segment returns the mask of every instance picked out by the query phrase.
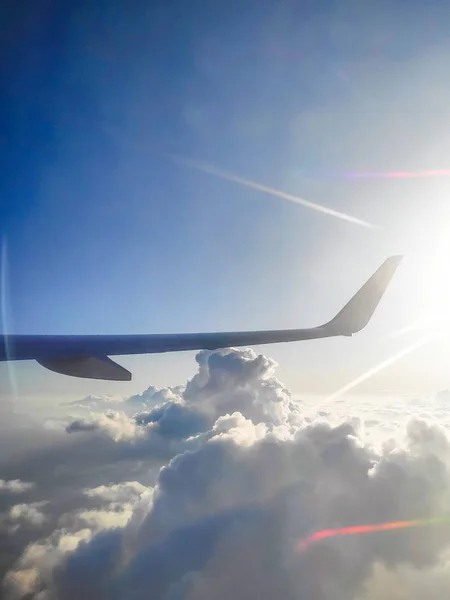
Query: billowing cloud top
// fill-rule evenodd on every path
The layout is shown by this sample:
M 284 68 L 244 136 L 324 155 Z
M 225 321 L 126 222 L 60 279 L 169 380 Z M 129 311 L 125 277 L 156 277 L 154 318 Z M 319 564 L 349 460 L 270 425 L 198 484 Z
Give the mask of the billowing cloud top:
M 317 530 L 446 516 L 450 491 L 450 448 L 447 429 L 424 419 L 411 419 L 403 433 L 377 444 L 369 444 L 358 419 L 328 423 L 330 410 L 306 411 L 275 376 L 275 362 L 250 350 L 231 349 L 197 354 L 198 372 L 183 386 L 162 390 L 151 387 L 143 394 L 97 411 L 86 402 L 85 414 L 67 423 L 68 441 L 14 466 L 19 475 L 35 472 L 30 502 L 8 507 L 4 521 L 11 539 L 16 539 L 19 552 L 10 551 L 3 586 L 5 597 L 41 600 L 78 599 L 144 600 L 150 596 L 155 600 L 224 600 L 234 596 L 241 600 L 282 598 L 308 600 L 371 600 L 375 598 L 421 597 L 418 590 L 435 600 L 446 599 L 450 579 L 444 566 L 450 538 L 449 526 L 413 528 L 353 536 L 326 537 L 302 550 L 298 542 Z M 373 409 L 364 426 L 372 432 L 382 421 Z M 50 463 L 54 477 L 48 479 L 45 470 Z M 348 417 L 352 407 L 340 400 Z M 130 403 L 139 412 L 129 413 Z

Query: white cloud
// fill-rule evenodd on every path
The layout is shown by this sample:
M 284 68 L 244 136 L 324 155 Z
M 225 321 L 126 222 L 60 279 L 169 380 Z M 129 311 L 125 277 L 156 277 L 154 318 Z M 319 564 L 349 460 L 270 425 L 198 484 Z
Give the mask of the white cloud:
M 45 514 L 40 509 L 47 504 L 47 501 L 40 502 L 14 505 L 10 510 L 8 516 L 11 521 L 19 521 L 23 520 L 33 526 L 40 527 L 46 519 Z
M 48 527 L 49 531 L 29 541 L 10 568 L 5 584 L 11 599 L 48 592 L 53 600 L 91 599 L 138 600 L 148 597 L 149 588 L 155 600 L 224 600 L 232 595 L 242 600 L 257 597 L 264 600 L 276 597 L 327 600 L 372 600 L 394 580 L 399 589 L 411 590 L 420 570 L 426 570 L 431 581 L 437 582 L 450 541 L 450 529 L 433 527 L 327 539 L 311 545 L 305 553 L 298 552 L 298 541 L 317 530 L 353 525 L 432 517 L 445 513 L 450 494 L 450 442 L 446 424 L 450 419 L 444 400 L 386 398 L 358 400 L 340 398 L 331 403 L 305 397 L 299 403 L 275 376 L 276 363 L 247 349 L 198 353 L 198 373 L 177 393 L 158 391 L 161 403 L 131 416 L 117 411 L 94 412 L 68 426 L 68 432 L 84 431 L 83 436 L 69 436 L 75 440 L 71 455 L 84 445 L 99 476 L 111 469 L 109 484 L 81 485 L 58 505 L 51 497 L 46 513 Z M 117 465 L 122 461 L 131 468 L 138 461 L 154 470 L 152 486 L 147 481 L 118 479 Z M 102 463 L 96 462 L 99 452 L 88 452 L 101 441 Z M 444 589 L 444 584 L 436 584 L 435 591 Z M 436 592 L 433 600 L 444 599 Z
M 159 404 L 167 402 L 175 402 L 179 399 L 179 395 L 183 390 L 183 386 L 178 386 L 160 389 L 151 385 L 141 393 L 124 398 L 110 395 L 90 395 L 78 400 L 63 403 L 62 406 L 68 406 L 74 408 L 88 410 L 119 410 L 128 413 L 138 410 L 147 410 Z
M 85 510 L 76 512 L 66 516 L 61 520 L 61 524 L 68 523 L 72 528 L 76 522 L 79 528 L 88 527 L 92 532 L 96 532 L 107 529 L 122 528 L 127 524 L 131 517 L 133 512 L 133 504 L 122 504 L 114 510 Z
M 448 569 L 448 557 L 444 556 L 442 561 L 439 565 L 428 568 L 417 570 L 405 565 L 401 565 L 394 570 L 390 569 L 379 563 L 375 564 L 371 574 L 364 586 L 364 590 L 358 600 L 377 600 L 381 597 L 385 600 L 424 600 L 445 600 L 448 596 L 448 592 L 450 584 L 450 573 Z
M 119 404 L 123 403 L 123 398 L 108 395 L 100 396 L 90 395 L 81 399 L 63 403 L 62 406 L 69 406 L 73 407 L 90 409 L 94 408 L 99 409 L 106 409 Z
M 92 532 L 88 529 L 83 529 L 69 534 L 63 530 L 57 530 L 48 538 L 39 542 L 28 545 L 18 562 L 16 569 L 10 571 L 5 578 L 4 587 L 6 594 L 11 598 L 22 598 L 28 594 L 38 594 L 40 586 L 48 586 L 50 591 L 54 567 L 67 555 L 74 551 L 82 541 L 86 541 L 92 538 Z
M 66 428 L 67 433 L 88 432 L 98 432 L 106 434 L 115 441 L 130 440 L 138 437 L 142 437 L 143 433 L 142 429 L 137 427 L 135 422 L 122 412 L 108 410 L 106 413 L 93 413 L 90 417 L 73 421 Z
M 231 415 L 226 415 L 217 419 L 212 429 L 212 439 L 229 439 L 240 445 L 244 445 L 248 446 L 265 437 L 267 433 L 267 426 L 263 423 L 254 424 L 251 420 L 247 419 L 239 412 L 236 412 Z
M 125 482 L 118 484 L 112 484 L 108 486 L 97 486 L 99 487 L 84 490 L 85 495 L 89 497 L 100 498 L 104 501 L 109 503 L 118 502 L 126 502 L 138 500 L 143 493 L 148 493 L 148 488 L 136 481 L 129 482 Z
M 0 493 L 2 492 L 14 494 L 21 494 L 26 492 L 30 490 L 34 487 L 34 483 L 29 482 L 25 482 L 18 479 L 10 480 L 6 480 L 0 479 Z

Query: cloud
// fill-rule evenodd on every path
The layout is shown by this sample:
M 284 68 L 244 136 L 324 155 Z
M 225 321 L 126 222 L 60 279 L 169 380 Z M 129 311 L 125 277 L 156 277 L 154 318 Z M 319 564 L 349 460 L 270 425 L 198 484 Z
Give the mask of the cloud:
M 15 533 L 19 527 L 41 527 L 47 519 L 41 508 L 47 504 L 46 500 L 41 502 L 17 504 L 12 506 L 7 514 L 0 515 L 0 524 L 10 532 L 8 533 Z
M 290 393 L 275 376 L 276 363 L 271 359 L 247 349 L 239 350 L 227 349 L 216 351 L 201 351 L 197 355 L 198 372 L 187 382 L 186 386 L 159 390 L 152 386 L 144 393 L 153 399 L 157 398 L 163 402 L 150 409 L 131 415 L 123 411 L 107 410 L 103 412 L 91 411 L 85 416 L 69 422 L 65 430 L 71 434 L 88 434 L 116 442 L 111 450 L 115 455 L 115 460 L 152 456 L 161 466 L 173 456 L 186 450 L 192 450 L 211 437 L 226 433 L 218 428 L 224 426 L 223 416 L 237 414 L 246 421 L 247 433 L 257 425 L 260 431 L 264 426 L 273 433 L 282 437 L 291 436 L 303 420 L 298 402 L 292 399 Z M 227 435 L 242 435 L 243 424 L 237 430 Z M 230 430 L 235 421 L 230 421 Z
M 116 530 L 124 528 L 137 511 L 137 507 L 140 502 L 150 503 L 152 490 L 135 481 L 126 482 L 82 490 L 77 503 L 78 507 L 83 506 L 83 497 L 90 508 L 69 510 L 53 512 L 53 526 L 49 528 L 47 534 L 29 542 L 17 560 L 15 569 L 10 570 L 5 577 L 3 587 L 8 598 L 20 598 L 30 593 L 39 598 L 39 590 L 49 590 L 53 588 L 55 574 L 65 560 L 74 555 L 78 546 L 92 540 L 94 548 L 98 546 L 102 539 L 102 534 L 106 534 L 108 541 L 112 539 Z M 36 507 L 13 507 L 16 518 L 31 515 L 31 509 Z M 10 529 L 9 534 L 17 536 L 16 529 Z M 36 513 L 33 517 L 34 526 L 37 526 Z M 106 554 L 112 550 L 104 547 Z
M 183 386 L 177 386 L 170 388 L 159 389 L 151 384 L 144 392 L 129 397 L 125 399 L 125 403 L 135 407 L 139 406 L 144 407 L 148 407 L 167 402 L 176 402 L 183 390 Z
M 142 425 L 155 424 L 154 431 L 165 437 L 188 437 L 199 433 L 206 430 L 210 424 L 210 419 L 202 411 L 178 402 L 171 402 L 155 408 L 148 412 L 140 413 L 135 416 L 135 420 L 138 425 Z
M 386 600 L 400 600 L 404 598 L 411 600 L 421 600 L 425 598 L 429 600 L 443 600 L 447 597 L 450 584 L 450 575 L 445 564 L 424 569 L 419 571 L 403 565 L 398 567 L 395 571 L 389 570 L 382 564 L 378 563 L 374 566 L 371 576 L 364 586 L 364 591 L 359 600 L 376 600 L 381 597 Z
M 138 429 L 134 421 L 128 418 L 125 413 L 114 411 L 108 411 L 104 413 L 95 413 L 88 419 L 78 419 L 70 423 L 66 428 L 67 433 L 86 432 L 90 432 L 97 431 L 105 433 L 115 441 L 127 439 L 132 439 L 138 437 L 143 433 L 141 429 Z
M 232 596 L 244 600 L 256 597 L 263 599 L 366 600 L 412 591 L 424 572 L 437 600 L 445 598 L 444 566 L 450 543 L 450 529 L 443 526 L 322 539 L 300 552 L 298 541 L 322 529 L 440 516 L 446 514 L 450 493 L 450 446 L 447 428 L 416 416 L 424 411 L 428 402 L 374 404 L 355 403 L 330 403 L 313 412 L 313 404 L 293 400 L 289 391 L 275 376 L 276 362 L 248 350 L 225 350 L 197 354 L 198 372 L 182 388 L 162 390 L 151 388 L 150 397 L 158 396 L 158 405 L 139 406 L 134 416 L 121 411 L 92 412 L 68 425 L 70 447 L 63 460 L 78 460 L 78 468 L 51 489 L 41 485 L 41 471 L 50 461 L 49 451 L 33 464 L 36 475 L 33 502 L 48 502 L 40 507 L 32 503 L 12 511 L 23 516 L 40 510 L 44 517 L 40 525 L 13 534 L 20 543 L 9 561 L 3 589 L 7 598 L 71 598 L 126 600 L 147 598 L 150 589 L 154 600 L 224 600 Z M 392 431 L 383 429 L 394 419 L 399 422 Z M 80 467 L 91 459 L 93 471 Z M 409 417 L 401 421 L 402 405 Z M 125 476 L 134 467 L 137 477 Z M 382 436 L 373 444 L 375 430 Z M 98 478 L 98 485 L 85 484 Z
M 88 498 L 90 507 L 63 514 L 57 523 L 67 529 L 82 529 L 87 526 L 93 531 L 97 531 L 125 526 L 133 514 L 133 506 L 144 498 L 150 499 L 153 492 L 152 488 L 146 487 L 135 480 L 107 486 L 100 486 L 83 490 L 83 494 Z
M 133 501 L 141 497 L 141 495 L 147 492 L 148 488 L 136 481 L 132 481 L 113 485 L 105 486 L 101 486 L 94 488 L 84 490 L 85 495 L 91 498 L 99 498 L 103 501 L 110 502 L 126 502 Z
M 295 542 L 310 531 L 339 524 L 381 522 L 434 514 L 443 510 L 449 487 L 447 467 L 438 454 L 449 450 L 441 431 L 420 423 L 414 423 L 407 433 L 406 447 L 378 456 L 360 444 L 350 424 L 334 428 L 323 424 L 302 429 L 294 440 L 282 441 L 269 435 L 244 445 L 231 438 L 212 438 L 196 451 L 178 455 L 160 473 L 151 506 L 140 525 L 127 563 L 118 577 L 116 567 L 124 561 L 122 542 L 126 535 L 126 527 L 114 537 L 115 554 L 107 564 L 96 556 L 96 545 L 90 542 L 78 546 L 69 560 L 60 562 L 58 583 L 61 597 L 67 597 L 74 584 L 74 565 L 89 563 L 94 581 L 106 581 L 100 592 L 107 598 L 115 589 L 118 598 L 146 598 L 151 586 L 153 597 L 165 599 L 176 593 L 188 598 L 228 598 L 232 590 L 239 598 L 298 597 L 331 598 L 354 598 L 370 575 L 374 564 L 382 560 L 392 569 L 404 562 L 420 568 L 432 566 L 450 540 L 448 533 L 429 531 L 419 537 L 412 531 L 361 537 L 354 540 L 329 540 L 313 548 L 304 556 L 295 552 Z M 96 584 L 93 590 L 83 590 L 98 598 L 99 589 Z
M 123 402 L 122 398 L 109 395 L 99 396 L 90 395 L 81 399 L 62 403 L 62 406 L 67 406 L 83 408 L 97 408 L 102 409 L 107 408 L 112 405 L 114 406 Z
M 28 491 L 34 487 L 34 484 L 29 482 L 25 482 L 18 479 L 6 481 L 7 480 L 0 479 L 0 493 L 22 494 Z
M 41 525 L 45 520 L 45 516 L 41 510 L 38 510 L 48 502 L 37 502 L 39 503 L 22 504 L 14 505 L 10 510 L 9 515 L 11 519 L 16 520 L 24 520 L 35 526 Z
M 81 541 L 91 539 L 92 533 L 88 528 L 72 533 L 67 533 L 62 530 L 55 531 L 50 538 L 29 545 L 20 558 L 17 569 L 8 573 L 4 581 L 4 588 L 7 595 L 12 598 L 21 598 L 31 593 L 36 597 L 43 586 L 50 587 L 54 567 L 66 556 L 75 550 Z
M 63 403 L 62 406 L 69 406 L 74 408 L 92 410 L 115 410 L 120 409 L 128 414 L 130 411 L 145 410 L 165 402 L 175 402 L 179 396 L 179 393 L 183 390 L 183 386 L 176 386 L 172 388 L 166 388 L 160 389 L 152 385 L 141 393 L 124 398 L 110 395 L 90 395 L 78 400 Z
M 436 395 L 436 402 L 448 405 L 450 401 L 450 390 L 440 390 Z

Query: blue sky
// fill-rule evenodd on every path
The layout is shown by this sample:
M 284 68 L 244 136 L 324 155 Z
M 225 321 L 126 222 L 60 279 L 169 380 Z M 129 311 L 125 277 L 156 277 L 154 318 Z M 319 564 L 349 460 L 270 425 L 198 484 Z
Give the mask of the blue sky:
M 3 247 L 2 330 L 20 333 L 119 333 L 195 331 L 309 326 L 331 316 L 388 254 L 405 252 L 411 256 L 368 331 L 357 340 L 338 340 L 265 349 L 281 363 L 281 373 L 292 389 L 315 388 L 325 376 L 334 388 L 415 340 L 408 338 L 386 340 L 388 333 L 423 316 L 423 278 L 433 260 L 432 244 L 447 235 L 448 183 L 445 179 L 346 180 L 347 172 L 443 169 L 449 166 L 446 65 L 449 48 L 447 29 L 449 7 L 439 2 L 320 2 L 259 2 L 95 2 L 34 3 L 10 9 L 4 57 L 1 131 L 0 229 Z M 377 224 L 376 230 L 358 226 L 171 161 L 164 154 L 178 154 Z M 373 386 L 445 386 L 446 363 L 441 346 L 404 360 Z M 191 371 L 192 355 L 124 359 L 136 374 L 129 393 L 149 383 L 178 383 Z M 15 366 L 19 394 L 89 393 L 101 384 L 63 379 L 34 365 Z

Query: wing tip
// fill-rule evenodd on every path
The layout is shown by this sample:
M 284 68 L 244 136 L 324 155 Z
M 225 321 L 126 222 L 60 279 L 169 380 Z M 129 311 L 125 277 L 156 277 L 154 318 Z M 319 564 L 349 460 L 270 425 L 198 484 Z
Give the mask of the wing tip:
M 398 266 L 400 264 L 404 257 L 404 255 L 393 255 L 389 257 L 385 262 L 391 262 L 396 265 Z
M 333 331 L 333 335 L 339 335 L 350 336 L 362 330 L 370 321 L 378 305 L 385 293 L 399 265 L 403 258 L 403 255 L 394 255 L 387 258 L 341 310 L 325 327 L 329 328 Z

